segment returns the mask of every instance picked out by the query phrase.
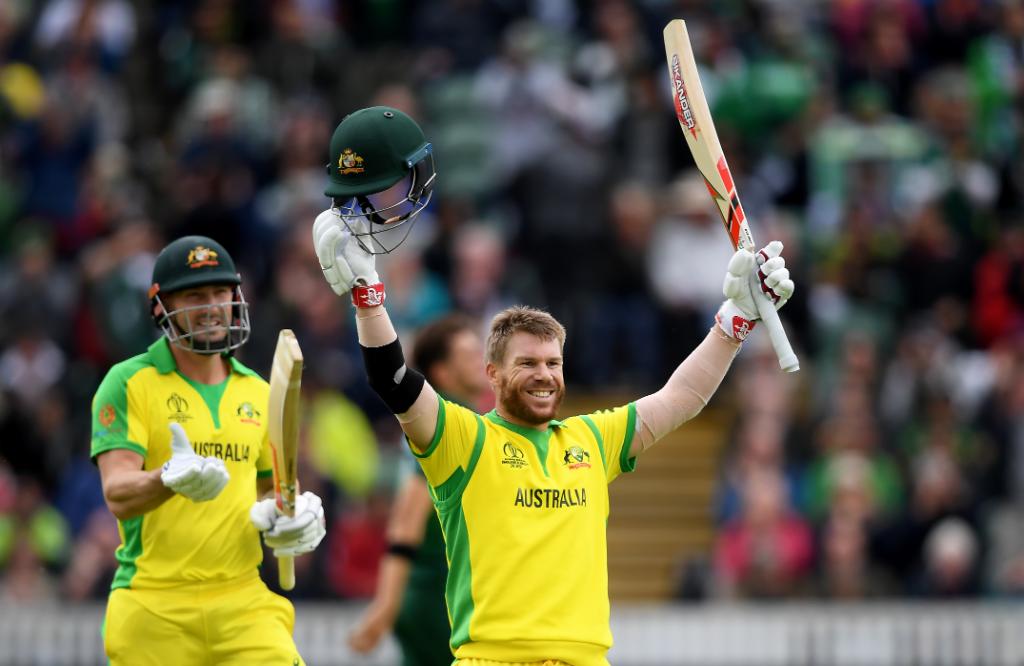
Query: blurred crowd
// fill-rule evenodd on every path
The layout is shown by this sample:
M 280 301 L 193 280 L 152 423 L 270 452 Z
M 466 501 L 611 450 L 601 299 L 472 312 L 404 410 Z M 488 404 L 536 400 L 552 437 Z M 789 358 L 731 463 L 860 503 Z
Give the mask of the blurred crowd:
M 380 260 L 390 314 L 404 336 L 451 309 L 486 320 L 500 308 L 519 301 L 547 308 L 569 327 L 566 373 L 571 392 L 641 394 L 661 385 L 712 322 L 730 249 L 673 116 L 660 32 L 670 18 L 686 18 L 721 140 L 759 239 L 782 238 L 798 290 L 783 316 L 804 363 L 799 376 L 782 375 L 758 333 L 736 363 L 720 403 L 737 410 L 713 515 L 718 534 L 700 593 L 712 597 L 954 597 L 1024 592 L 1024 161 L 1024 1 L 1020 0 L 67 0 L 3 0 L 0 17 L 0 599 L 103 598 L 119 538 L 88 457 L 91 396 L 109 365 L 142 351 L 156 336 L 145 297 L 156 251 L 175 236 L 198 232 L 221 241 L 240 265 L 255 332 L 239 357 L 266 377 L 278 328 L 295 328 L 308 359 L 302 483 L 325 498 L 331 525 L 326 548 L 300 560 L 298 597 L 362 598 L 373 591 L 400 432 L 366 383 L 349 311 L 323 283 L 310 242 L 310 223 L 323 207 L 328 139 L 344 113 L 375 103 L 399 107 L 421 122 L 434 145 L 439 178 L 435 198 L 399 251 Z

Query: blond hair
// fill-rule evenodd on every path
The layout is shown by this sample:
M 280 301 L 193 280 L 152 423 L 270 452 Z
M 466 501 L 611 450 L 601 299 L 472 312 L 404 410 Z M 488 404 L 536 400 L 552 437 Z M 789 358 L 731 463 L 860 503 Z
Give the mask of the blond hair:
M 503 362 L 508 342 L 515 333 L 524 332 L 543 340 L 557 339 L 561 348 L 565 344 L 566 330 L 549 312 L 525 306 L 512 306 L 498 313 L 492 320 L 486 343 L 486 362 L 499 365 Z

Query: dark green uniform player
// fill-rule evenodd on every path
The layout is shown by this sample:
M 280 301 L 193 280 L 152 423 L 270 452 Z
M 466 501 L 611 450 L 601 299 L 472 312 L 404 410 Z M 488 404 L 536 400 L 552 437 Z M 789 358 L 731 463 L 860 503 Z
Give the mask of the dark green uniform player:
M 378 588 L 374 599 L 350 638 L 350 645 L 359 652 L 371 651 L 387 631 L 392 629 L 401 647 L 404 666 L 450 666 L 454 658 L 450 648 L 450 623 L 445 601 L 445 591 L 448 569 L 443 533 L 435 513 L 427 482 L 419 465 L 410 455 L 403 466 L 402 483 L 393 505 L 389 529 L 390 549 L 382 564 Z M 425 327 L 418 335 L 412 356 L 413 362 L 448 399 L 469 406 L 476 406 L 487 388 L 482 359 L 482 342 L 474 320 L 458 315 L 449 315 Z
M 449 666 L 454 659 L 449 645 L 450 625 L 445 600 L 445 589 L 448 570 L 443 533 L 436 515 L 431 511 L 426 520 L 423 540 L 415 550 L 407 585 L 399 613 L 395 620 L 393 631 L 401 647 L 404 666 Z M 406 462 L 406 475 L 414 475 L 423 486 L 427 485 L 426 479 L 417 462 L 410 455 Z

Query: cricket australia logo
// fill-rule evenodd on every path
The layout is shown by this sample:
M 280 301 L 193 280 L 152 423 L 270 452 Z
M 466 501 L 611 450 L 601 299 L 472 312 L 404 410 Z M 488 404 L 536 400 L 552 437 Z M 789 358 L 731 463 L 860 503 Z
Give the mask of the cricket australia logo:
M 240 422 L 259 426 L 260 424 L 259 418 L 261 414 L 250 402 L 246 401 L 241 403 L 236 409 L 236 413 L 240 418 Z
M 198 245 L 188 253 L 187 261 L 189 268 L 193 269 L 208 266 L 218 266 L 219 264 L 217 252 L 202 245 Z
M 515 469 L 520 469 L 528 465 L 524 453 L 521 449 L 510 442 L 506 442 L 503 447 L 502 451 L 504 456 L 501 463 Z
M 591 468 L 590 459 L 590 453 L 578 446 L 572 446 L 564 450 L 563 463 L 570 469 L 587 468 Z
M 184 423 L 193 417 L 187 413 L 189 410 L 189 402 L 177 393 L 172 393 L 166 402 L 166 407 L 173 413 L 169 416 L 169 420 L 173 420 L 179 423 Z
M 354 174 L 363 173 L 365 170 L 363 166 L 364 159 L 349 148 L 344 149 L 339 157 L 338 168 L 340 174 Z

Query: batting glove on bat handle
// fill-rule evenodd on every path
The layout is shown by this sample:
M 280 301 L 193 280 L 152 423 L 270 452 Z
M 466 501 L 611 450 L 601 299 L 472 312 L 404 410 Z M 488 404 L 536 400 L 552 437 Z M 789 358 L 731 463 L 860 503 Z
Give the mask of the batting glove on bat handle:
M 313 226 L 313 241 L 318 260 L 326 281 L 335 293 L 341 296 L 347 295 L 356 287 L 380 284 L 380 280 L 375 268 L 375 257 L 363 248 L 350 229 L 333 210 L 327 209 L 318 215 Z M 359 226 L 367 223 L 361 220 L 353 220 L 347 224 Z
M 264 541 L 268 547 L 272 548 L 276 557 L 292 557 L 310 552 L 316 548 L 326 535 L 326 523 L 322 500 L 314 493 L 307 491 L 296 497 L 295 517 L 288 517 L 280 514 L 273 499 L 258 500 L 251 508 L 250 515 L 251 522 L 264 536 Z
M 755 255 L 743 250 L 737 251 L 730 261 L 723 285 L 723 293 L 727 298 L 716 316 L 717 323 L 727 335 L 741 341 L 747 337 L 759 318 L 764 322 L 782 369 L 789 373 L 799 370 L 799 361 L 792 349 L 777 313 L 793 294 L 795 287 L 781 253 L 784 247 L 780 241 L 773 241 Z
M 773 241 L 759 251 L 756 258 L 759 265 L 758 271 L 750 276 L 750 283 L 760 318 L 764 323 L 781 368 L 787 372 L 795 372 L 799 370 L 799 361 L 792 348 L 777 312 L 790 298 L 795 290 L 795 286 L 785 265 L 785 261 L 781 254 L 784 245 L 778 241 Z
M 781 253 L 783 246 L 780 241 L 773 241 L 755 255 L 746 250 L 738 250 L 730 260 L 723 283 L 723 293 L 727 299 L 723 304 L 716 319 L 725 332 L 731 336 L 743 340 L 768 307 L 778 311 L 789 299 L 795 289 Z

